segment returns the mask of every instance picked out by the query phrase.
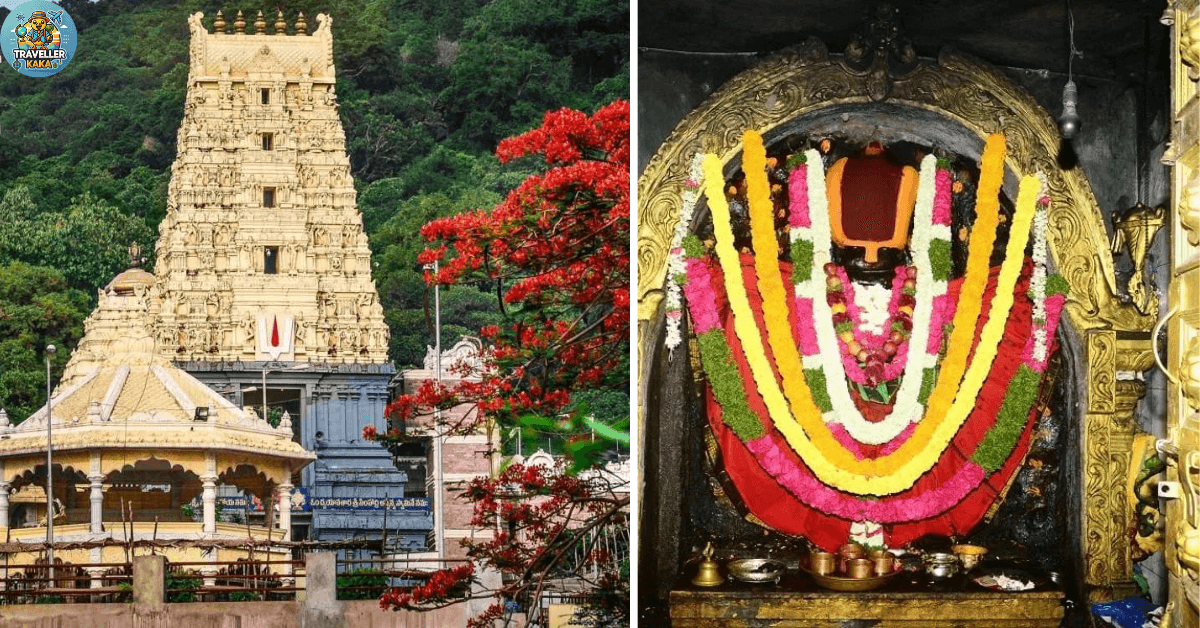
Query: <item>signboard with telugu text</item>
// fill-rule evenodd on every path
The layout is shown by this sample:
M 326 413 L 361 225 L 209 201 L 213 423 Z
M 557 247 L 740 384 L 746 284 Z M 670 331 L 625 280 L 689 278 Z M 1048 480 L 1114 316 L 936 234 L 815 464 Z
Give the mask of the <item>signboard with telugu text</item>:
M 292 492 L 292 512 L 310 512 L 315 509 L 345 511 L 379 510 L 417 512 L 430 512 L 430 500 L 426 497 L 310 497 L 308 488 L 295 488 Z M 242 511 L 252 513 L 263 513 L 262 499 L 255 495 L 241 496 L 218 496 L 217 501 L 223 511 Z

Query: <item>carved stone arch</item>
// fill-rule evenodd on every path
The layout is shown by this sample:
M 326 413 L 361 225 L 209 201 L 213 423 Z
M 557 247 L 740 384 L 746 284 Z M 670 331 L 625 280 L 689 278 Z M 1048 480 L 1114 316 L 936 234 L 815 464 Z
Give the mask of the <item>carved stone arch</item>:
M 44 488 L 45 484 L 45 459 L 38 464 L 33 464 L 26 468 L 22 469 L 14 475 L 9 474 L 8 479 L 12 490 L 18 490 L 27 485 L 33 485 Z M 69 464 L 65 466 L 56 461 L 52 464 L 55 468 L 55 482 L 62 482 L 64 478 L 73 477 L 77 483 L 87 483 L 87 468 L 76 468 Z
M 116 451 L 110 450 L 102 452 L 100 467 L 101 473 L 106 476 L 120 472 L 142 461 L 152 461 L 151 464 L 167 463 L 170 469 L 199 477 L 203 475 L 205 469 L 203 452 L 198 450 L 179 450 L 175 451 L 153 450 L 140 450 L 133 449 Z
M 233 485 L 246 492 L 254 494 L 265 500 L 270 494 L 274 487 L 287 481 L 291 476 L 284 475 L 281 466 L 262 460 L 258 460 L 252 463 L 225 459 L 218 460 L 218 475 L 219 483 Z
M 1132 411 L 1145 386 L 1118 379 L 1118 372 L 1143 371 L 1152 363 L 1149 331 L 1155 320 L 1121 301 L 1118 295 L 1113 260 L 1102 213 L 1082 168 L 1063 169 L 1057 165 L 1061 139 L 1054 119 L 1034 98 L 997 69 L 966 54 L 944 50 L 936 60 L 920 60 L 899 76 L 853 70 L 842 58 L 830 56 L 822 42 L 812 39 L 734 77 L 680 122 L 650 160 L 638 182 L 639 223 L 638 232 L 639 412 L 643 427 L 657 416 L 662 395 L 655 391 L 663 339 L 666 263 L 693 157 L 699 153 L 715 153 L 729 169 L 740 160 L 742 132 L 754 128 L 768 140 L 837 118 L 851 124 L 859 114 L 869 118 L 890 107 L 904 110 L 918 118 L 944 121 L 949 129 L 943 140 L 959 143 L 959 153 L 978 157 L 987 134 L 1004 133 L 1008 148 L 1006 182 L 1040 171 L 1046 175 L 1051 205 L 1047 238 L 1053 264 L 1071 285 L 1064 320 L 1079 343 L 1084 364 L 1078 375 L 1082 401 L 1076 418 L 1081 423 L 1082 530 L 1085 578 L 1094 598 L 1117 597 L 1128 591 L 1133 581 L 1125 532 L 1129 513 L 1124 497 L 1124 476 L 1136 422 Z

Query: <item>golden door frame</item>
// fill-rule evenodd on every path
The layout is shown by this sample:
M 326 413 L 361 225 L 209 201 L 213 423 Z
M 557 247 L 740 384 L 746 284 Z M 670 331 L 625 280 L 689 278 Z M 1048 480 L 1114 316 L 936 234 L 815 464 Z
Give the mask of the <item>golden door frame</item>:
M 649 378 L 663 329 L 667 253 L 679 216 L 692 158 L 698 153 L 715 153 L 726 164 L 740 157 L 742 132 L 749 127 L 767 136 L 793 119 L 830 107 L 846 108 L 882 102 L 932 112 L 964 127 L 978 136 L 981 147 L 986 135 L 1000 131 L 1007 137 L 1009 173 L 1018 177 L 1040 171 L 1045 173 L 1052 201 L 1047 238 L 1054 264 L 1071 285 L 1065 320 L 1079 347 L 1078 380 L 1086 383 L 1077 419 L 1082 420 L 1079 469 L 1086 475 L 1081 490 L 1081 530 L 1085 580 L 1090 600 L 1114 599 L 1134 592 L 1129 531 L 1134 527 L 1124 488 L 1136 428 L 1135 405 L 1145 391 L 1143 382 L 1117 374 L 1144 371 L 1152 366 L 1150 331 L 1156 321 L 1120 301 L 1104 218 L 1082 169 L 1063 170 L 1055 162 L 1061 140 L 1055 120 L 1031 96 L 995 68 L 963 53 L 943 52 L 936 61 L 923 61 L 902 76 L 891 76 L 879 65 L 862 71 L 829 56 L 824 45 L 814 38 L 735 76 L 678 124 L 649 162 L 638 182 L 638 273 L 639 417 L 642 427 L 656 409 L 647 407 Z

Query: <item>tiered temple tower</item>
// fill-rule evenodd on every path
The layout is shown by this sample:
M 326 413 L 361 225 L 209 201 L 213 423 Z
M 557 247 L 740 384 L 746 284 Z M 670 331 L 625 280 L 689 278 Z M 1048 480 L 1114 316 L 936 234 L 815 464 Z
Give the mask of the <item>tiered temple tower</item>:
M 191 36 L 188 90 L 170 184 L 167 210 L 157 241 L 153 327 L 157 349 L 235 403 L 259 410 L 264 405 L 289 412 L 296 441 L 320 456 L 298 479 L 312 505 L 310 523 L 301 513 L 294 519 L 297 538 L 333 539 L 362 534 L 378 535 L 386 520 L 390 535 L 409 535 L 414 549 L 423 545 L 430 518 L 412 503 L 407 511 L 385 513 L 378 498 L 403 498 L 404 474 L 395 469 L 383 447 L 361 440 L 363 426 L 380 426 L 393 366 L 386 362 L 389 336 L 372 278 L 370 258 L 337 109 L 330 17 L 318 14 L 312 34 L 301 13 L 291 35 L 281 13 L 269 26 L 260 11 L 250 26 L 239 10 L 232 24 L 218 11 L 211 33 L 198 12 L 189 18 Z

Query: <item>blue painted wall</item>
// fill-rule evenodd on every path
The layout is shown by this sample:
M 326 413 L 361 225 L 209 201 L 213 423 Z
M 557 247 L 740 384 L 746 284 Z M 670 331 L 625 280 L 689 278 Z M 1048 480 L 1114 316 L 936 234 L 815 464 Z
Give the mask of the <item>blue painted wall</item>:
M 300 389 L 301 415 L 291 419 L 299 422 L 300 445 L 317 454 L 318 459 L 303 470 L 300 486 L 306 488 L 311 499 L 327 498 L 368 499 L 405 497 L 406 474 L 395 467 L 389 452 L 378 444 L 362 440 L 362 429 L 372 424 L 382 433 L 386 428 L 383 412 L 388 399 L 388 384 L 395 372 L 391 365 L 368 364 L 312 364 L 307 371 L 286 371 L 291 363 L 269 362 L 182 362 L 179 366 L 242 407 L 242 389 L 261 386 L 263 369 L 270 369 L 267 379 L 267 389 Z M 339 509 L 313 508 L 309 538 L 316 540 L 336 540 L 356 538 L 379 539 L 386 527 L 390 545 L 403 550 L 419 551 L 425 548 L 428 534 L 432 529 L 432 517 L 428 511 L 368 509 Z

